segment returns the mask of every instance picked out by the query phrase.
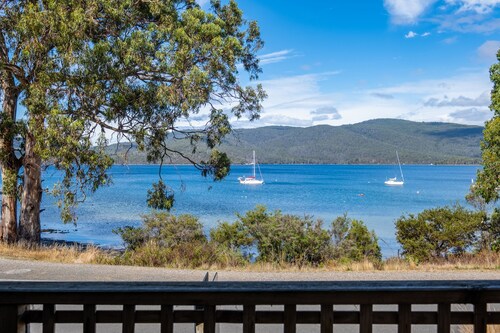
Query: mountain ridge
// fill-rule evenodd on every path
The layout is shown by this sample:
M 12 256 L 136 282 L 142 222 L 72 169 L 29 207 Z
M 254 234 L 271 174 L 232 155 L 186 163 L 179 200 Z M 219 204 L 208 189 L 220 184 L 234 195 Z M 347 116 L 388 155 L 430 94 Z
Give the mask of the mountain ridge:
M 415 122 L 397 119 L 374 119 L 355 124 L 335 126 L 325 125 L 318 125 L 310 127 L 270 126 L 247 129 L 234 129 L 232 133 L 225 138 L 219 150 L 226 152 L 233 163 L 242 164 L 251 162 L 252 150 L 256 151 L 259 163 L 268 164 L 394 164 L 397 150 L 403 164 L 476 164 L 481 162 L 480 142 L 482 138 L 483 127 L 440 122 Z M 133 147 L 126 156 L 125 151 L 130 144 L 123 144 L 118 147 L 114 145 L 108 148 L 117 163 L 147 164 L 145 154 Z M 188 142 L 181 140 L 170 143 L 172 148 L 185 152 L 190 150 Z M 207 152 L 201 148 L 194 154 L 189 154 L 191 158 L 203 159 L 207 157 Z M 171 163 L 184 163 L 180 157 L 172 155 Z

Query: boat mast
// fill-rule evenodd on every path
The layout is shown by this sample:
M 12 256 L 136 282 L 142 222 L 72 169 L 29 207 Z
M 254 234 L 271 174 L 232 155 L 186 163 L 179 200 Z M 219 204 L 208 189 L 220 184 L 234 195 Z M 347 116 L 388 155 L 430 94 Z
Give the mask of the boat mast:
M 255 149 L 253 152 L 253 176 L 255 179 L 256 175 L 256 171 L 255 167 L 256 163 L 255 156 Z
M 398 163 L 401 175 L 402 180 L 404 183 L 404 178 L 400 162 L 398 152 L 396 151 Z

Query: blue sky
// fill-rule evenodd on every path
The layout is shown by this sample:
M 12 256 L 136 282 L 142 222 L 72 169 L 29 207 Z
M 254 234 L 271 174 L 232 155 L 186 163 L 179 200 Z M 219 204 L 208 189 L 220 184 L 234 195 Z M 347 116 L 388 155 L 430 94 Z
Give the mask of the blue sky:
M 323 124 L 337 125 L 354 123 L 377 118 L 397 118 L 418 121 L 441 121 L 480 125 L 492 115 L 488 108 L 491 86 L 488 69 L 496 60 L 496 52 L 500 47 L 500 0 L 369 0 L 361 1 L 339 0 L 317 0 L 313 2 L 293 0 L 238 0 L 246 18 L 258 21 L 265 46 L 259 54 L 263 72 L 259 79 L 268 94 L 260 120 L 250 123 L 244 119 L 234 122 L 236 127 L 251 127 L 273 125 L 308 126 Z M 201 5 L 207 7 L 207 0 L 199 0 Z

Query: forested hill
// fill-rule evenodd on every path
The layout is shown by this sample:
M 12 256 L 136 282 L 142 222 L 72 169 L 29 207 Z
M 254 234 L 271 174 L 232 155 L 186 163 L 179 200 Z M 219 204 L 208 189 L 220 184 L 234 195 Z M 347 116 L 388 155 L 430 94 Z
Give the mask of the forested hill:
M 482 138 L 482 127 L 443 123 L 426 123 L 392 119 L 376 119 L 352 125 L 332 126 L 323 125 L 304 128 L 275 126 L 250 129 L 239 129 L 226 139 L 220 149 L 228 154 L 233 163 L 247 163 L 251 160 L 252 150 L 256 151 L 259 163 L 284 164 L 302 163 L 311 164 L 396 164 L 395 152 L 398 151 L 403 164 L 464 164 L 480 162 L 480 142 Z M 146 163 L 145 155 L 132 148 L 127 156 L 127 163 Z M 126 144 L 116 150 L 116 146 L 110 148 L 117 163 L 122 163 Z M 176 148 L 190 151 L 187 142 L 175 142 Z M 172 163 L 186 163 L 174 156 Z

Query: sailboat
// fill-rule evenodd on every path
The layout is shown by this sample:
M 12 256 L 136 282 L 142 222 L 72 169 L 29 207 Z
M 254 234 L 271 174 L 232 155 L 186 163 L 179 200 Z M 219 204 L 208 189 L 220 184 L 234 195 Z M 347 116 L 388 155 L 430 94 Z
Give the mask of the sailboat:
M 398 180 L 397 177 L 391 178 L 390 178 L 384 182 L 385 185 L 394 186 L 400 186 L 404 185 L 404 178 L 402 170 L 401 165 L 398 154 L 397 150 L 396 152 L 397 158 L 400 171 L 401 175 L 401 180 Z
M 255 151 L 253 151 L 253 158 L 252 162 L 253 170 L 253 174 L 252 176 L 244 177 L 239 177 L 238 179 L 240 183 L 240 184 L 249 185 L 260 185 L 264 183 L 264 181 L 262 177 L 262 173 L 260 176 L 261 179 L 257 179 L 256 176 L 256 164 Z M 260 172 L 260 167 L 259 169 L 259 174 Z

